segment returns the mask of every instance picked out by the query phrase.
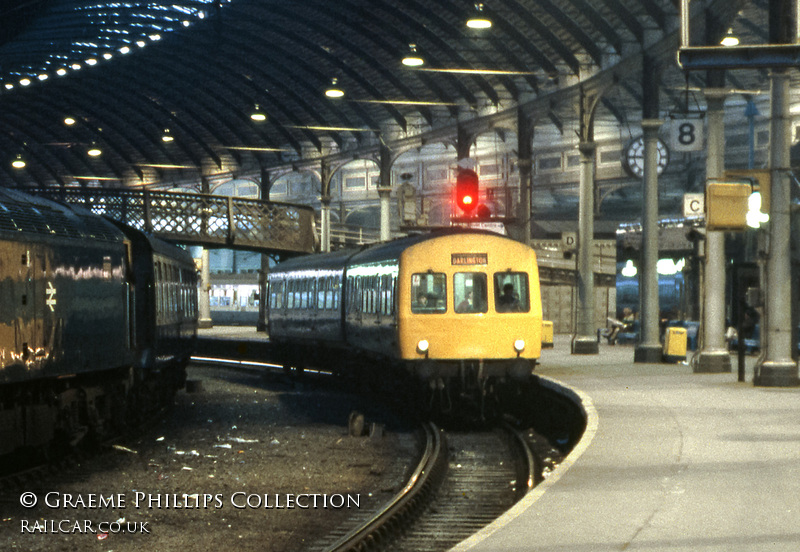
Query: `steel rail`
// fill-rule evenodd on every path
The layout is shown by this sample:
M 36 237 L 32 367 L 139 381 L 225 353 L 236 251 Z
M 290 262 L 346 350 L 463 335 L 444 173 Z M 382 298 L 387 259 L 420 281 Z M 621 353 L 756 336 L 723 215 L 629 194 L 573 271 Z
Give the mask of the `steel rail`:
M 400 529 L 400 525 L 420 513 L 431 496 L 441 484 L 447 470 L 448 461 L 447 448 L 441 433 L 433 423 L 427 422 L 423 427 L 426 434 L 426 447 L 418 465 L 405 487 L 374 516 L 360 527 L 354 529 L 328 548 L 328 552 L 360 552 L 370 550 L 379 545 L 387 538 L 391 538 L 394 531 Z

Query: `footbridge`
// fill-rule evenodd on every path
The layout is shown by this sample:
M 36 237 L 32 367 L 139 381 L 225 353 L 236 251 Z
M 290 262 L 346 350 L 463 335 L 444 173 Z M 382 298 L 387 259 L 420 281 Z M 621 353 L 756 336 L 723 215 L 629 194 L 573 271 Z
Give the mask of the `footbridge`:
M 172 242 L 209 248 L 226 248 L 275 253 L 311 253 L 315 251 L 315 217 L 313 208 L 300 205 L 195 193 L 121 189 L 75 188 L 25 188 L 25 192 L 69 204 L 80 205 L 98 215 L 104 215 Z

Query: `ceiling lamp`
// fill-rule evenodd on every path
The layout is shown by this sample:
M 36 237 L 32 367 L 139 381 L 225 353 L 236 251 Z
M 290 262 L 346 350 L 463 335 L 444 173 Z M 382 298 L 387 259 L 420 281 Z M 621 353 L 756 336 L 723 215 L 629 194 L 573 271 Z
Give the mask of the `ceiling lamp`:
M 76 120 L 72 117 L 68 116 L 64 118 L 64 124 L 68 126 L 74 125 L 76 122 Z
M 102 154 L 102 150 L 100 150 L 94 143 L 87 152 L 87 154 L 91 157 L 97 157 L 101 155 Z
M 402 65 L 410 67 L 418 67 L 424 65 L 424 60 L 417 52 L 417 48 L 415 44 L 409 44 L 410 51 L 402 60 Z
M 18 169 L 20 169 L 25 168 L 26 164 L 25 160 L 22 158 L 21 154 L 18 154 L 11 164 L 13 168 Z
M 258 122 L 263 122 L 267 120 L 267 115 L 260 108 L 258 104 L 256 104 L 253 110 L 250 115 L 251 120 Z
M 174 137 L 170 134 L 170 132 L 169 128 L 165 128 L 167 129 L 164 129 L 164 133 L 161 138 L 163 142 L 168 143 L 172 142 L 174 141 Z
M 328 87 L 325 91 L 325 95 L 329 98 L 340 98 L 345 95 L 344 91 L 338 87 L 338 83 L 337 78 L 333 78 L 331 82 L 331 86 Z
M 471 18 L 466 21 L 467 27 L 474 29 L 486 29 L 492 27 L 492 21 L 483 13 L 484 7 L 484 3 L 475 3 L 475 12 Z
M 732 29 L 728 29 L 726 35 L 720 42 L 721 45 L 726 47 L 735 46 L 739 45 L 739 39 L 733 33 Z

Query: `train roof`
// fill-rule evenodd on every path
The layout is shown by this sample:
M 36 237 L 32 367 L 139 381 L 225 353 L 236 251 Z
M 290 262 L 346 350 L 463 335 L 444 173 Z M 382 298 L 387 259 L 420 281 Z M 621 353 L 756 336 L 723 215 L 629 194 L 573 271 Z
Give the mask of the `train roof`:
M 447 236 L 460 235 L 480 235 L 489 236 L 505 240 L 511 240 L 510 238 L 491 231 L 454 227 L 452 228 L 442 229 L 423 234 L 409 236 L 386 242 L 364 249 L 353 256 L 352 263 L 365 264 L 379 262 L 399 258 L 403 251 L 414 245 L 430 240 Z
M 270 273 L 279 273 L 287 271 L 314 270 L 343 270 L 348 263 L 348 260 L 359 250 L 349 249 L 344 249 L 333 252 L 322 254 L 313 254 L 300 256 L 281 262 L 272 269 Z
M 194 264 L 191 256 L 187 251 L 173 244 L 160 239 L 148 233 L 127 225 L 119 221 L 108 219 L 113 224 L 129 238 L 133 243 L 146 247 L 154 253 L 158 253 L 168 257 L 178 259 L 188 264 Z
M 309 269 L 341 269 L 354 264 L 361 264 L 378 263 L 398 258 L 408 248 L 419 243 L 445 236 L 458 235 L 486 235 L 508 240 L 511 238 L 489 231 L 458 228 L 450 228 L 400 238 L 390 241 L 362 247 L 358 249 L 345 249 L 330 253 L 308 255 L 284 261 L 275 267 L 274 272 L 292 271 Z
M 0 187 L 0 232 L 19 234 L 30 234 L 50 237 L 57 236 L 71 238 L 118 242 L 123 241 L 124 237 L 115 227 L 102 218 L 85 209 L 75 206 L 69 206 L 14 190 Z

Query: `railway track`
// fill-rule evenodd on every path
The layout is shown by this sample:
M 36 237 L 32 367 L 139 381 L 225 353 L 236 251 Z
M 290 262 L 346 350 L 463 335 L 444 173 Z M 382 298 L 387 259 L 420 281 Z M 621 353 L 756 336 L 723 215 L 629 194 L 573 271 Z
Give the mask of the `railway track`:
M 509 427 L 478 431 L 450 431 L 444 434 L 428 423 L 425 428 L 427 444 L 417 468 L 409 479 L 409 484 L 378 513 L 335 541 L 321 548 L 330 552 L 361 551 L 435 552 L 447 550 L 497 518 L 525 494 L 533 485 L 536 477 L 537 464 L 525 438 Z

